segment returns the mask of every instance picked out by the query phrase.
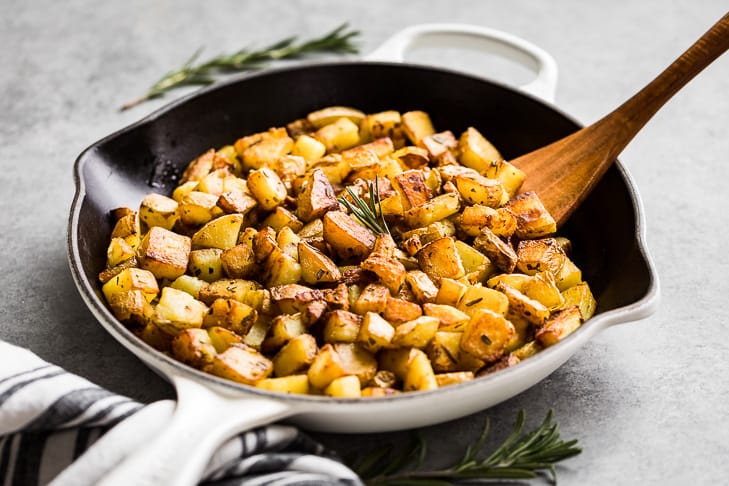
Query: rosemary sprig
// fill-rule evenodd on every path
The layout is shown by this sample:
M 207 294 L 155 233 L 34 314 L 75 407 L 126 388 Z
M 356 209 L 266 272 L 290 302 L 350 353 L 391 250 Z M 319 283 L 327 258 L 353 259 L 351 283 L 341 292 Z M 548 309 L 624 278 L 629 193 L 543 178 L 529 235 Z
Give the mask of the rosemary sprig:
M 390 231 L 383 215 L 381 205 L 378 180 L 376 176 L 374 185 L 371 181 L 367 181 L 369 196 L 369 202 L 364 200 L 349 187 L 346 190 L 353 202 L 351 202 L 345 197 L 341 197 L 337 200 L 342 204 L 367 228 L 376 234 L 386 234 L 390 235 Z
M 380 448 L 362 459 L 353 469 L 358 473 L 368 486 L 441 486 L 467 484 L 485 484 L 496 481 L 545 477 L 555 484 L 557 480 L 555 464 L 581 453 L 576 440 L 564 441 L 560 436 L 558 424 L 552 421 L 551 409 L 540 426 L 528 433 L 522 433 L 525 419 L 524 411 L 520 410 L 513 432 L 507 439 L 488 456 L 483 457 L 483 448 L 489 433 L 489 422 L 487 418 L 482 434 L 476 442 L 468 446 L 462 458 L 457 462 L 443 469 L 423 470 L 421 466 L 426 453 L 426 443 L 421 439 L 415 440 L 399 455 L 390 460 L 392 448 Z
M 216 81 L 215 75 L 239 71 L 258 69 L 262 67 L 262 62 L 299 57 L 303 55 L 317 52 L 342 53 L 357 53 L 358 49 L 351 41 L 359 35 L 359 31 L 349 29 L 346 23 L 321 37 L 316 38 L 300 43 L 296 43 L 297 37 L 289 37 L 264 48 L 252 50 L 248 48 L 244 48 L 232 54 L 216 56 L 200 64 L 195 64 L 203 50 L 198 49 L 193 55 L 181 68 L 168 72 L 149 89 L 144 95 L 121 106 L 121 110 L 129 109 L 145 101 L 162 96 L 168 91 L 181 86 L 190 85 L 208 85 Z

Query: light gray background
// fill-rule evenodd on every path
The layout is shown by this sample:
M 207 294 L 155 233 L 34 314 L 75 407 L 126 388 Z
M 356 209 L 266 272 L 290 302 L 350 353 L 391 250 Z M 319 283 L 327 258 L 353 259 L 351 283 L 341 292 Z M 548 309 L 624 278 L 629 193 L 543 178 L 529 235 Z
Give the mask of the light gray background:
M 362 31 L 361 48 L 366 53 L 398 29 L 418 22 L 465 22 L 501 29 L 528 39 L 554 54 L 561 68 L 557 105 L 585 124 L 597 119 L 644 85 L 726 12 L 726 0 L 576 1 L 316 1 L 257 2 L 247 1 L 129 1 L 121 2 L 0 0 L 0 232 L 2 295 L 0 306 L 0 338 L 29 348 L 45 358 L 114 390 L 147 401 L 172 395 L 172 390 L 128 353 L 97 325 L 77 294 L 67 267 L 65 244 L 67 215 L 73 194 L 72 164 L 83 148 L 103 136 L 138 119 L 173 98 L 152 102 L 121 114 L 116 107 L 139 94 L 165 71 L 181 64 L 197 47 L 206 46 L 209 54 L 234 50 L 243 45 L 261 45 L 295 33 L 306 36 L 322 33 L 347 20 Z M 485 417 L 492 417 L 496 437 L 503 438 L 520 408 L 526 409 L 532 425 L 553 407 L 565 438 L 578 437 L 585 451 L 559 468 L 560 484 L 726 484 L 729 471 L 729 384 L 726 305 L 728 292 L 726 246 L 729 236 L 727 181 L 729 177 L 729 57 L 725 56 L 700 75 L 659 113 L 621 156 L 642 193 L 648 222 L 648 243 L 660 275 L 663 299 L 659 312 L 647 320 L 610 329 L 598 336 L 551 377 L 521 395 L 480 414 L 423 430 L 432 445 L 431 464 L 442 464 L 475 438 Z M 317 435 L 342 453 L 389 441 L 404 443 L 406 432 L 373 437 Z M 501 63 L 487 64 L 488 75 L 509 81 L 522 80 L 526 74 Z

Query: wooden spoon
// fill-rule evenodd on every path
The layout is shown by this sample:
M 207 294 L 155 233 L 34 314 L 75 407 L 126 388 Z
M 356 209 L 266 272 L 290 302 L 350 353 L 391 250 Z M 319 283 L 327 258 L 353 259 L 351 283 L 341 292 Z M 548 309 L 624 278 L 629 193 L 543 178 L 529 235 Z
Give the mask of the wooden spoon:
M 587 196 L 616 158 L 644 125 L 670 98 L 695 76 L 729 48 L 729 12 L 710 29 L 663 72 L 635 95 L 615 110 L 593 124 L 549 145 L 510 161 L 528 175 L 521 192 L 535 190 L 556 221 L 559 228 Z

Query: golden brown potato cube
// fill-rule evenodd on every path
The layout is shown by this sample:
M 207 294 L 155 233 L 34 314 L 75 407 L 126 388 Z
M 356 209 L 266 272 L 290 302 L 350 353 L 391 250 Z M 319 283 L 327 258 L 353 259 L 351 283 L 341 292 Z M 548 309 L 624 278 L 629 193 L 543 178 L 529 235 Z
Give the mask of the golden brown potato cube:
M 394 257 L 395 243 L 390 235 L 382 234 L 377 236 L 372 253 L 359 265 L 363 269 L 369 271 L 377 275 L 382 283 L 393 293 L 397 293 L 404 282 L 406 273 L 406 269 L 402 263 Z
M 538 330 L 535 337 L 543 346 L 548 347 L 553 345 L 560 341 L 579 328 L 582 322 L 582 314 L 578 306 L 573 306 L 563 309 L 547 321 L 547 323 Z
M 155 276 L 149 271 L 136 268 L 126 268 L 114 277 L 108 280 L 101 288 L 107 302 L 110 302 L 113 294 L 136 290 L 140 290 L 144 295 L 146 300 L 150 302 L 156 297 L 159 292 L 159 287 Z
M 298 246 L 301 240 L 292 229 L 288 227 L 284 227 L 278 233 L 276 240 L 278 248 L 284 253 L 298 262 L 299 257 Z
M 339 283 L 335 288 L 322 289 L 323 298 L 328 308 L 335 310 L 349 310 L 349 295 L 347 285 L 343 283 Z
M 354 108 L 343 106 L 331 106 L 311 112 L 307 115 L 306 119 L 314 128 L 318 129 L 335 122 L 341 118 L 346 118 L 358 125 L 366 115 L 363 112 Z
M 291 154 L 296 157 L 300 157 L 304 159 L 306 163 L 305 167 L 317 161 L 326 154 L 326 146 L 321 142 L 309 134 L 302 134 L 297 137 Z M 282 176 L 282 179 L 286 180 L 287 178 Z
M 252 247 L 256 261 L 259 262 L 264 262 L 275 248 L 279 248 L 276 239 L 276 231 L 269 227 L 265 227 L 255 233 L 252 238 Z
M 357 376 L 350 375 L 344 376 L 334 379 L 324 390 L 324 394 L 331 397 L 348 398 L 357 398 L 361 396 L 361 386 L 359 378 Z
M 470 320 L 470 316 L 451 305 L 425 303 L 423 306 L 424 315 L 437 318 L 439 321 L 438 331 L 462 331 Z
M 382 350 L 377 356 L 380 370 L 384 370 L 393 373 L 397 379 L 402 380 L 405 378 L 409 365 L 413 358 L 418 354 L 423 353 L 423 351 L 415 348 L 387 348 Z
M 239 344 L 243 343 L 243 338 L 234 332 L 223 327 L 215 326 L 207 329 L 210 341 L 217 353 L 222 353 L 234 344 Z
M 231 278 L 245 278 L 252 277 L 256 273 L 257 267 L 254 253 L 251 247 L 244 243 L 242 243 L 221 252 L 220 257 L 225 274 Z
M 394 324 L 398 324 L 413 320 L 421 316 L 422 314 L 422 309 L 419 304 L 405 300 L 397 298 L 388 297 L 386 307 L 383 316 L 387 321 Z
M 466 292 L 467 286 L 463 283 L 454 279 L 444 278 L 440 280 L 440 286 L 435 299 L 435 303 L 445 305 L 456 306 L 465 292 Z
M 301 118 L 293 121 L 287 124 L 286 127 L 287 131 L 291 137 L 297 137 L 301 135 L 310 133 L 316 129 L 306 118 Z
M 210 149 L 199 156 L 188 164 L 180 179 L 180 184 L 183 184 L 189 181 L 199 181 L 212 170 L 215 153 L 215 149 Z
M 265 218 L 261 224 L 272 228 L 277 232 L 286 227 L 290 228 L 292 231 L 297 232 L 303 227 L 303 223 L 289 210 L 281 206 L 277 206 L 272 213 L 271 213 Z
M 303 176 L 306 172 L 307 164 L 307 160 L 305 157 L 298 155 L 285 155 L 277 160 L 272 168 L 278 175 L 286 187 L 289 191 L 292 189 L 294 181 L 299 177 Z M 306 138 L 311 140 L 318 144 L 320 143 L 307 135 Z M 297 139 L 297 146 L 299 142 Z
M 438 387 L 434 372 L 430 362 L 426 354 L 420 350 L 415 350 L 420 352 L 415 354 L 408 364 L 408 368 L 403 381 L 403 391 L 423 391 L 435 389 Z
M 551 272 L 541 272 L 536 274 L 524 283 L 520 291 L 530 298 L 534 299 L 540 302 L 549 309 L 552 310 L 562 307 L 564 304 L 564 298 L 556 284 L 554 276 Z
M 221 208 L 226 214 L 238 213 L 244 216 L 257 206 L 257 202 L 256 199 L 240 190 L 233 190 L 221 194 L 217 201 L 217 206 Z
M 422 249 L 423 245 L 422 241 L 418 235 L 413 235 L 405 239 L 401 242 L 401 246 L 402 246 L 409 256 L 414 256 Z
M 272 378 L 266 378 L 259 381 L 255 384 L 256 387 L 262 389 L 282 393 L 307 394 L 309 393 L 309 384 L 307 375 L 305 374 Z
M 470 127 L 460 136 L 458 144 L 461 164 L 477 171 L 482 174 L 486 174 L 490 167 L 504 159 L 498 151 L 476 128 Z
M 341 273 L 336 265 L 332 260 L 320 251 L 309 244 L 305 242 L 299 242 L 298 247 L 299 261 L 301 266 L 302 274 L 302 280 L 308 284 L 329 283 L 338 281 L 341 277 Z
M 171 348 L 172 354 L 175 359 L 199 369 L 211 363 L 217 353 L 206 330 L 196 328 L 182 330 L 172 341 Z
M 178 218 L 177 208 L 179 203 L 173 199 L 159 194 L 153 193 L 146 196 L 142 201 L 140 206 L 139 215 L 140 222 L 148 228 L 155 226 L 159 226 L 165 229 L 171 230 Z
M 302 271 L 302 267 L 296 260 L 277 247 L 275 247 L 265 262 L 265 274 L 264 279 L 268 288 L 288 284 L 293 284 L 301 281 Z
M 370 142 L 359 146 L 364 149 L 374 151 L 377 157 L 382 158 L 389 155 L 393 153 L 395 149 L 393 142 L 388 136 L 377 138 Z
M 188 271 L 194 276 L 205 281 L 210 282 L 223 278 L 223 266 L 221 258 L 222 250 L 215 248 L 208 248 L 199 250 L 191 250 L 188 265 Z
M 192 245 L 198 248 L 217 248 L 222 250 L 226 250 L 233 247 L 237 244 L 240 230 L 244 219 L 242 215 L 238 214 L 228 214 L 215 219 L 207 223 L 192 236 Z
M 423 245 L 444 237 L 454 236 L 456 231 L 455 226 L 452 222 L 447 219 L 435 222 L 423 227 L 413 229 L 402 234 L 402 240 L 414 236 L 418 236 Z
M 512 353 L 509 353 L 501 358 L 500 360 L 479 371 L 478 376 L 481 377 L 509 367 L 514 366 L 522 361 L 517 356 Z
M 221 279 L 210 283 L 199 290 L 199 299 L 206 304 L 210 305 L 218 298 L 233 299 L 243 303 L 247 303 L 247 294 L 253 291 L 260 289 L 260 285 L 254 281 L 239 279 Z
M 509 299 L 499 291 L 478 285 L 473 285 L 466 288 L 456 308 L 472 317 L 482 309 L 486 309 L 504 315 L 509 308 Z
M 357 341 L 363 317 L 345 310 L 335 310 L 327 314 L 323 331 L 323 337 L 325 342 L 353 342 Z
M 311 385 L 319 389 L 325 389 L 334 379 L 348 375 L 354 375 L 358 377 L 362 385 L 370 381 L 377 371 L 377 362 L 371 353 L 365 350 L 355 343 L 338 343 L 336 344 L 327 344 L 322 347 L 307 372 Z
M 172 199 L 178 202 L 178 206 L 184 197 L 196 190 L 199 183 L 198 181 L 189 181 L 179 185 L 173 190 L 172 195 Z
M 262 345 L 263 351 L 268 352 L 277 350 L 287 343 L 295 337 L 306 333 L 307 328 L 303 321 L 301 313 L 291 315 L 287 314 L 282 314 L 274 317 L 267 337 Z
M 250 192 L 257 201 L 261 208 L 268 211 L 272 210 L 277 206 L 283 203 L 287 195 L 287 191 L 286 187 L 278 175 L 271 169 L 267 167 L 263 167 L 249 173 L 247 181 Z
M 196 189 L 198 191 L 218 196 L 224 192 L 224 180 L 232 175 L 227 167 L 226 168 L 214 170 L 205 176 L 200 180 Z
M 342 184 L 351 171 L 349 164 L 344 160 L 340 154 L 336 153 L 326 155 L 311 165 L 311 169 L 318 169 L 322 171 L 331 184 Z M 292 185 L 292 191 L 296 193 L 299 192 L 304 181 L 303 177 L 296 179 Z
M 173 336 L 165 332 L 153 322 L 148 322 L 141 330 L 135 333 L 141 340 L 156 349 L 165 353 L 170 353 Z
M 496 288 L 498 284 L 503 283 L 521 292 L 524 292 L 524 286 L 532 280 L 532 276 L 520 273 L 514 273 L 512 274 L 501 274 L 494 276 L 487 280 L 486 285 L 490 288 Z
M 181 198 L 178 208 L 180 221 L 185 224 L 191 226 L 197 226 L 202 225 L 208 222 L 222 210 L 217 205 L 219 196 L 196 191 L 193 191 Z
M 140 267 L 151 272 L 158 278 L 174 279 L 185 273 L 191 249 L 191 241 L 189 237 L 172 232 L 161 227 L 153 227 L 143 238 L 137 251 L 137 257 Z
M 279 312 L 284 313 L 294 313 L 303 311 L 306 305 L 314 301 L 322 300 L 323 296 L 321 290 L 311 288 L 303 285 L 295 284 L 287 284 L 271 288 L 271 298 L 276 305 Z
M 323 237 L 323 223 L 321 219 L 316 219 L 304 225 L 304 227 L 296 234 L 301 238 L 305 240 Z
M 416 169 L 420 170 L 424 168 L 429 164 L 430 160 L 428 151 L 422 148 L 413 146 L 407 146 L 395 151 L 392 155 L 392 157 L 400 161 L 401 164 L 411 169 Z M 429 185 L 428 189 L 432 189 Z
M 395 328 L 395 332 L 391 341 L 393 346 L 418 348 L 420 349 L 425 348 L 432 339 L 438 329 L 439 323 L 439 319 L 427 316 L 423 316 L 399 325 Z
M 211 305 L 206 316 L 203 318 L 203 327 L 207 328 L 216 327 L 220 327 L 225 328 L 241 336 L 245 336 L 250 330 L 257 318 L 257 311 L 250 306 L 232 299 L 217 298 Z
M 352 217 L 341 211 L 329 211 L 324 215 L 323 222 L 323 235 L 324 239 L 332 248 L 335 253 L 341 257 L 348 260 L 362 260 L 368 256 L 374 246 L 375 240 L 375 235 L 369 230 L 356 222 Z
M 509 198 L 513 198 L 518 192 L 526 177 L 526 174 L 518 168 L 504 160 L 502 160 L 491 164 L 483 175 L 489 178 L 498 179 L 501 183 Z
M 454 182 L 462 198 L 471 205 L 476 204 L 494 208 L 502 205 L 508 198 L 501 184 L 498 180 L 490 179 L 480 176 L 472 177 L 456 176 Z
M 479 236 L 483 227 L 486 226 L 496 235 L 503 238 L 508 238 L 512 236 L 516 230 L 517 224 L 516 219 L 512 212 L 507 208 L 503 208 L 494 209 L 486 206 L 478 205 L 465 207 L 458 219 L 458 227 L 469 236 Z
M 516 267 L 518 262 L 518 257 L 512 246 L 505 242 L 487 227 L 482 227 L 481 234 L 474 239 L 473 246 L 484 254 L 497 268 L 506 273 L 512 273 Z
M 526 343 L 511 353 L 509 354 L 513 355 L 521 361 L 533 356 L 543 349 L 545 348 L 538 340 L 533 340 Z
M 328 153 L 337 153 L 357 145 L 360 141 L 359 126 L 347 118 L 342 117 L 333 122 L 319 128 L 312 136 L 324 144 Z
M 363 142 L 374 140 L 385 137 L 391 139 L 395 148 L 399 148 L 405 145 L 405 133 L 402 126 L 402 122 L 400 113 L 393 110 L 389 110 L 366 116 L 360 123 L 361 138 Z
M 409 140 L 415 145 L 419 145 L 424 138 L 434 134 L 435 132 L 432 122 L 428 114 L 423 111 L 415 110 L 417 111 L 410 111 L 402 114 L 401 118 L 403 129 Z
M 212 364 L 208 369 L 211 374 L 237 382 L 250 385 L 254 385 L 261 380 L 270 376 L 273 370 L 273 365 L 271 361 L 256 350 L 245 345 L 235 345 L 214 357 Z
M 314 360 L 318 351 L 316 340 L 311 334 L 305 333 L 294 337 L 280 349 L 278 353 L 273 358 L 274 374 L 279 377 L 296 374 L 301 372 L 310 366 Z
M 533 275 L 539 272 L 549 271 L 554 275 L 558 274 L 564 263 L 566 256 L 563 251 L 554 238 L 545 238 L 534 240 L 523 240 L 519 242 L 517 249 L 517 254 L 518 260 L 516 266 L 521 272 L 529 275 Z
M 571 287 L 563 292 L 564 302 L 564 307 L 577 306 L 580 311 L 583 321 L 590 319 L 595 312 L 596 302 L 586 281 L 581 283 Z
M 487 277 L 496 272 L 496 267 L 485 255 L 466 243 L 460 240 L 455 240 L 455 246 L 462 263 L 466 276 L 472 276 L 474 283 L 484 281 Z
M 507 345 L 515 332 L 513 325 L 502 315 L 487 309 L 481 309 L 479 312 L 473 315 L 463 334 L 460 345 L 462 350 L 475 356 L 487 362 L 493 362 L 501 358 Z
M 385 311 L 388 297 L 390 297 L 390 293 L 386 286 L 376 284 L 368 284 L 362 291 L 358 298 L 351 307 L 353 312 L 364 316 L 367 312 L 383 313 Z
M 160 298 L 155 308 L 155 312 L 154 321 L 161 329 L 170 334 L 175 335 L 184 329 L 201 327 L 205 316 L 208 310 L 207 306 L 202 302 L 197 300 L 188 293 L 174 289 L 170 287 L 163 287 Z
M 403 209 L 405 210 L 422 205 L 432 197 L 430 188 L 426 186 L 424 176 L 422 170 L 409 170 L 399 174 L 394 177 L 393 184 L 397 191 L 401 194 L 403 202 Z
M 346 162 L 353 171 L 358 171 L 362 169 L 374 167 L 379 164 L 379 158 L 375 152 L 375 151 L 363 145 L 361 145 L 341 152 L 342 161 Z
M 139 223 L 136 212 L 132 211 L 119 218 L 116 222 L 111 234 L 111 238 L 124 238 L 132 247 L 136 246 L 133 243 L 136 239 L 137 243 L 140 232 Z
M 107 249 L 107 267 L 112 268 L 134 257 L 135 255 L 135 251 L 133 247 L 127 243 L 125 239 L 116 237 L 118 238 L 112 238 Z
M 554 275 L 554 279 L 559 290 L 564 291 L 573 286 L 582 282 L 582 272 L 569 257 L 565 256 L 563 265 L 557 274 Z M 563 248 L 561 243 L 559 247 Z M 557 239 L 559 245 L 559 240 Z
M 338 210 L 339 204 L 337 200 L 332 187 L 324 172 L 318 168 L 314 168 L 306 177 L 301 187 L 297 200 L 298 204 L 297 209 L 297 213 L 303 222 L 308 222 L 320 218 L 329 211 Z
M 442 277 L 456 279 L 461 277 L 465 274 L 464 267 L 454 241 L 452 237 L 446 237 L 434 241 L 427 244 L 417 255 L 418 262 L 419 266 L 432 280 L 436 280 Z
M 395 334 L 395 328 L 387 321 L 378 314 L 371 312 L 367 312 L 364 316 L 358 335 L 357 340 L 365 349 L 372 352 L 376 352 L 381 348 L 389 345 Z
M 460 383 L 472 380 L 474 379 L 474 373 L 470 371 L 457 371 L 459 372 L 437 373 L 435 376 L 436 382 L 439 388 L 446 386 Z
M 529 191 L 518 195 L 509 201 L 505 207 L 509 209 L 515 216 L 517 221 L 516 236 L 521 239 L 533 239 L 548 236 L 556 232 L 556 222 L 548 212 L 535 192 Z
M 537 326 L 542 326 L 549 317 L 550 313 L 548 308 L 538 301 L 528 297 L 517 290 L 500 282 L 495 289 L 505 294 L 509 302 L 509 313 L 514 314 Z
M 259 314 L 256 320 L 250 330 L 243 338 L 243 343 L 257 350 L 261 351 L 262 344 L 265 339 L 272 324 L 272 317 L 264 314 Z
M 427 274 L 425 272 L 417 270 L 407 272 L 406 281 L 419 303 L 432 302 L 434 301 L 438 293 L 438 289 Z
M 266 132 L 258 133 L 244 137 L 236 141 L 234 145 L 236 151 L 241 158 L 244 170 L 259 169 L 263 167 L 270 167 L 281 157 L 290 153 L 294 145 L 293 141 L 288 135 L 285 128 L 272 128 Z
M 432 160 L 442 159 L 445 155 L 452 155 L 452 150 L 458 146 L 458 143 L 453 133 L 449 130 L 423 137 L 417 145 L 427 150 Z
M 446 193 L 431 199 L 425 203 L 419 206 L 411 208 L 403 213 L 404 220 L 409 227 L 422 227 L 444 219 L 452 215 L 457 213 L 461 206 L 458 194 L 452 193 Z
M 108 303 L 116 318 L 122 322 L 131 324 L 144 325 L 149 321 L 152 316 L 154 311 L 142 290 L 130 290 L 111 294 Z

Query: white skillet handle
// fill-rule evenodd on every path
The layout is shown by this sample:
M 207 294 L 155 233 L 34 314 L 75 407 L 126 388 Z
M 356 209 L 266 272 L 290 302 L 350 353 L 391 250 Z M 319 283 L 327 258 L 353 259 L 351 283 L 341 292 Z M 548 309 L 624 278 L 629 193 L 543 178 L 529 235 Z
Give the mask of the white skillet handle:
M 369 61 L 381 61 L 404 62 L 407 51 L 418 48 L 429 47 L 441 48 L 448 47 L 462 48 L 496 54 L 524 65 L 536 73 L 536 78 L 527 84 L 518 87 L 520 90 L 538 97 L 550 103 L 554 102 L 558 76 L 557 64 L 553 57 L 543 49 L 521 38 L 501 31 L 474 25 L 443 23 L 415 25 L 401 30 L 388 39 L 379 47 L 364 58 Z
M 234 435 L 258 426 L 270 423 L 291 414 L 291 409 L 285 403 L 258 397 L 228 397 L 179 375 L 173 375 L 172 380 L 178 395 L 177 406 L 169 423 L 152 441 L 128 457 L 98 484 L 105 486 L 181 486 L 198 484 L 211 456 L 222 443 Z

